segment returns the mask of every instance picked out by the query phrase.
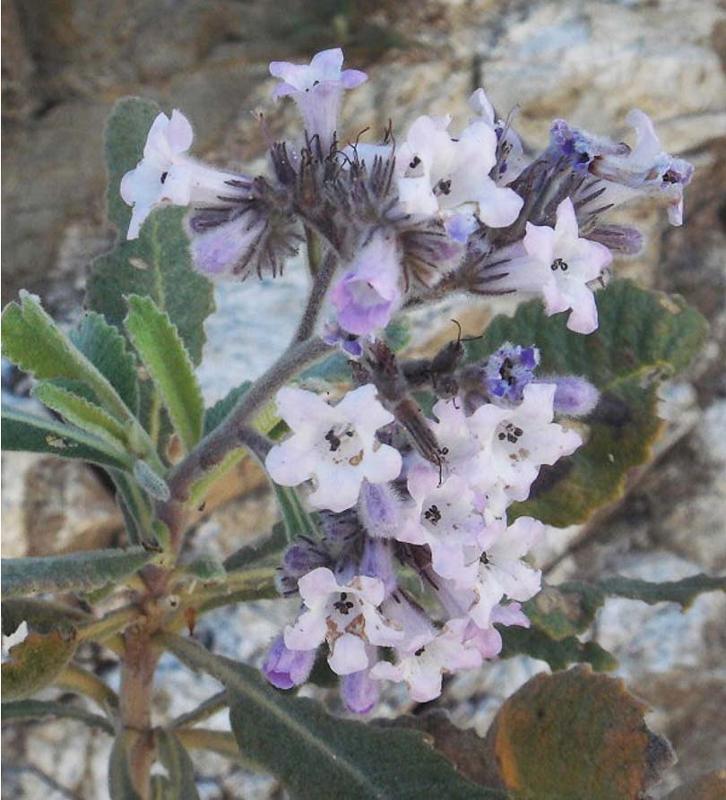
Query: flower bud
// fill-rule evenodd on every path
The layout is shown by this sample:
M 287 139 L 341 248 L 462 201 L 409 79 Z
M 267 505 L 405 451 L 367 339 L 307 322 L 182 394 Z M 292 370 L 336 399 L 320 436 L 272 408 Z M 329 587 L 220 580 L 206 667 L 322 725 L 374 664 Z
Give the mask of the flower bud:
M 262 671 L 266 679 L 274 686 L 280 689 L 290 689 L 303 683 L 308 679 L 316 658 L 316 649 L 301 651 L 288 649 L 281 634 L 273 642 L 268 652 L 262 667 Z
M 600 395 L 595 386 L 585 379 L 577 376 L 542 377 L 537 383 L 547 383 L 556 385 L 553 406 L 555 413 L 568 416 L 579 417 L 585 416 L 594 410 L 599 400 Z

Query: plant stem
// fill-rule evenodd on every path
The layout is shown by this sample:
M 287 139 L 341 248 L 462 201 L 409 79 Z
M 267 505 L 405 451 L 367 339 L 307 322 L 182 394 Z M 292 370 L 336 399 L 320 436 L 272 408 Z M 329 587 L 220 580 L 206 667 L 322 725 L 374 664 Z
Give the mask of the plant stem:
M 149 800 L 149 776 L 154 757 L 154 740 L 151 722 L 151 706 L 154 674 L 160 652 L 152 645 L 150 630 L 144 624 L 130 627 L 124 634 L 125 650 L 122 662 L 120 700 L 120 712 L 122 725 L 132 736 L 131 744 L 129 748 L 129 764 L 131 779 L 142 800 Z
M 338 262 L 337 255 L 330 249 L 316 272 L 308 302 L 293 341 L 302 342 L 310 338 L 314 331 L 320 311 Z
M 160 503 L 157 508 L 158 517 L 167 525 L 174 550 L 178 550 L 185 527 L 187 515 L 184 505 L 188 499 L 191 486 L 205 473 L 221 462 L 230 451 L 243 446 L 250 437 L 249 423 L 252 416 L 261 409 L 274 393 L 302 369 L 318 360 L 333 349 L 317 337 L 301 342 L 295 340 L 286 351 L 255 383 L 242 397 L 225 421 L 204 438 L 170 474 L 168 480 L 171 496 L 170 500 Z

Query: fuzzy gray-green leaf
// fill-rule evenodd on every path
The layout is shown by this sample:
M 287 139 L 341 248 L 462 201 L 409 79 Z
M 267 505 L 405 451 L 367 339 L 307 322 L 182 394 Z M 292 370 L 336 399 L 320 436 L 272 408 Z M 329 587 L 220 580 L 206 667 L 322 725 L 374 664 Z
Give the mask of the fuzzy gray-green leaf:
M 128 298 L 129 312 L 125 322 L 126 329 L 143 363 L 160 393 L 173 425 L 186 449 L 190 450 L 201 438 L 204 421 L 204 407 L 202 395 L 189 357 L 174 325 L 167 314 L 159 309 L 150 297 L 132 296 Z
M 152 559 L 154 554 L 141 547 L 131 547 L 126 550 L 114 549 L 78 552 L 66 555 L 2 559 L 2 592 L 3 598 L 49 592 L 88 591 L 99 588 L 109 583 L 118 581 L 137 571 Z
M 7 411 L 2 413 L 2 433 L 3 449 L 8 450 L 46 453 L 69 459 L 79 459 L 120 470 L 131 470 L 132 460 L 129 454 L 101 439 L 77 428 L 20 411 Z
M 134 413 L 138 412 L 139 396 L 138 379 L 134 355 L 127 347 L 126 341 L 117 329 L 106 322 L 102 315 L 87 310 L 76 328 L 68 335 L 71 341 L 111 383 L 130 410 Z
M 270 687 L 255 668 L 213 655 L 194 642 L 166 633 L 161 642 L 188 666 L 208 673 L 226 686 L 231 704 L 231 724 L 242 753 L 264 766 L 282 781 L 291 797 L 303 800 L 317 800 L 324 797 L 339 797 L 348 800 L 370 800 L 384 798 L 400 800 L 437 796 L 456 799 L 502 797 L 499 793 L 477 786 L 458 774 L 451 764 L 414 731 L 377 729 L 360 722 L 331 717 L 317 701 L 287 695 Z

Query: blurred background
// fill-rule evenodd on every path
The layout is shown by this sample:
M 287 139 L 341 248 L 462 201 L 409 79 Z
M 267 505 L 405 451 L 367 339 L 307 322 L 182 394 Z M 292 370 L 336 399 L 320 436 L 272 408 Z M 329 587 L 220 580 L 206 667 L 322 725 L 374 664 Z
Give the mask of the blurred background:
M 399 133 L 420 113 L 465 115 L 468 94 L 482 84 L 502 116 L 516 106 L 515 125 L 531 148 L 544 146 L 553 116 L 614 138 L 627 135 L 622 122 L 629 108 L 639 107 L 654 118 L 665 149 L 694 161 L 697 175 L 686 191 L 685 227 L 668 228 L 664 211 L 637 205 L 624 214 L 648 235 L 643 255 L 616 263 L 616 272 L 650 287 L 680 293 L 710 320 L 709 345 L 684 381 L 664 387 L 662 412 L 668 426 L 651 465 L 633 477 L 624 503 L 602 512 L 587 526 L 551 532 L 538 557 L 550 581 L 617 573 L 659 581 L 726 569 L 726 383 L 724 379 L 726 210 L 726 18 L 715 0 L 614 0 L 595 2 L 538 0 L 275 0 L 2 0 L 2 207 L 3 305 L 23 287 L 38 293 L 53 316 L 70 323 L 78 315 L 89 261 L 110 246 L 115 234 L 103 221 L 104 174 L 102 144 L 104 120 L 117 97 L 139 94 L 184 111 L 195 127 L 195 155 L 249 172 L 263 167 L 267 136 L 278 137 L 296 123 L 293 104 L 272 105 L 269 60 L 306 61 L 320 48 L 343 45 L 348 65 L 367 70 L 370 81 L 348 95 L 342 128 L 348 138 L 369 126 L 374 137 L 392 120 Z M 594 636 L 619 658 L 626 683 L 653 706 L 650 726 L 671 739 L 680 759 L 659 792 L 720 765 L 726 748 L 725 598 L 707 594 L 683 614 L 674 605 L 644 606 L 625 600 L 610 600 L 599 616 Z M 3 556 L 19 556 L 111 545 L 122 542 L 121 521 L 109 488 L 91 468 L 34 454 L 3 454 Z M 292 267 L 283 280 L 267 285 L 250 283 L 217 289 L 218 312 L 207 323 L 207 359 L 199 375 L 210 403 L 243 378 L 258 372 L 282 349 L 292 327 L 305 275 Z M 3 798 L 104 798 L 109 739 L 70 722 L 4 731 Z M 190 550 L 225 555 L 269 528 L 275 514 L 262 474 L 245 464 L 217 490 L 188 545 Z M 522 657 L 453 679 L 439 704 L 459 723 L 484 733 L 501 700 L 544 665 Z M 258 661 L 291 609 L 262 603 L 210 614 L 199 631 L 203 640 L 228 656 Z M 281 797 L 275 783 L 210 755 L 196 759 L 204 799 Z M 162 661 L 156 701 L 160 719 L 187 710 L 215 690 L 213 682 L 188 674 L 170 659 Z M 495 309 L 478 300 L 456 310 L 471 332 L 480 330 Z M 3 403 L 29 403 L 21 376 L 3 368 Z M 116 667 L 105 653 L 88 650 L 87 663 L 114 682 Z M 381 713 L 411 710 L 393 690 Z M 250 112 L 264 109 L 266 134 Z

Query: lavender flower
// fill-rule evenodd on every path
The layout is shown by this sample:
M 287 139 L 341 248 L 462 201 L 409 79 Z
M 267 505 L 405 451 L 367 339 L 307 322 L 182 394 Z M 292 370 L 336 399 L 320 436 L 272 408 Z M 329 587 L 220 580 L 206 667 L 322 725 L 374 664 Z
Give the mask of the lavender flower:
M 289 96 L 294 99 L 301 114 L 308 138 L 318 137 L 322 151 L 326 152 L 330 147 L 336 130 L 344 90 L 355 88 L 367 80 L 367 74 L 355 69 L 342 70 L 343 52 L 339 47 L 317 53 L 312 59 L 309 65 L 300 65 L 287 62 L 271 62 L 269 66 L 270 74 L 282 80 L 275 88 L 272 96 L 276 99 Z
M 315 478 L 316 488 L 309 500 L 314 506 L 340 512 L 352 507 L 357 501 L 361 484 L 365 478 L 374 483 L 391 481 L 397 477 L 401 468 L 401 456 L 395 449 L 376 440 L 375 431 L 392 421 L 393 417 L 377 400 L 375 387 L 369 384 L 350 392 L 337 406 L 331 406 L 313 392 L 284 387 L 277 394 L 278 413 L 293 430 L 293 435 L 282 443 L 273 447 L 266 457 L 266 467 L 273 480 L 282 485 L 295 486 L 311 478 Z
M 262 667 L 262 672 L 271 684 L 280 689 L 290 689 L 306 682 L 314 665 L 316 654 L 316 650 L 291 650 L 285 645 L 283 636 L 281 635 L 275 639 L 268 652 Z
M 331 300 L 337 311 L 339 326 L 354 335 L 367 335 L 383 328 L 389 323 L 393 314 L 402 302 L 400 254 L 396 238 L 389 232 L 379 229 L 373 231 L 345 273 L 331 291 Z

